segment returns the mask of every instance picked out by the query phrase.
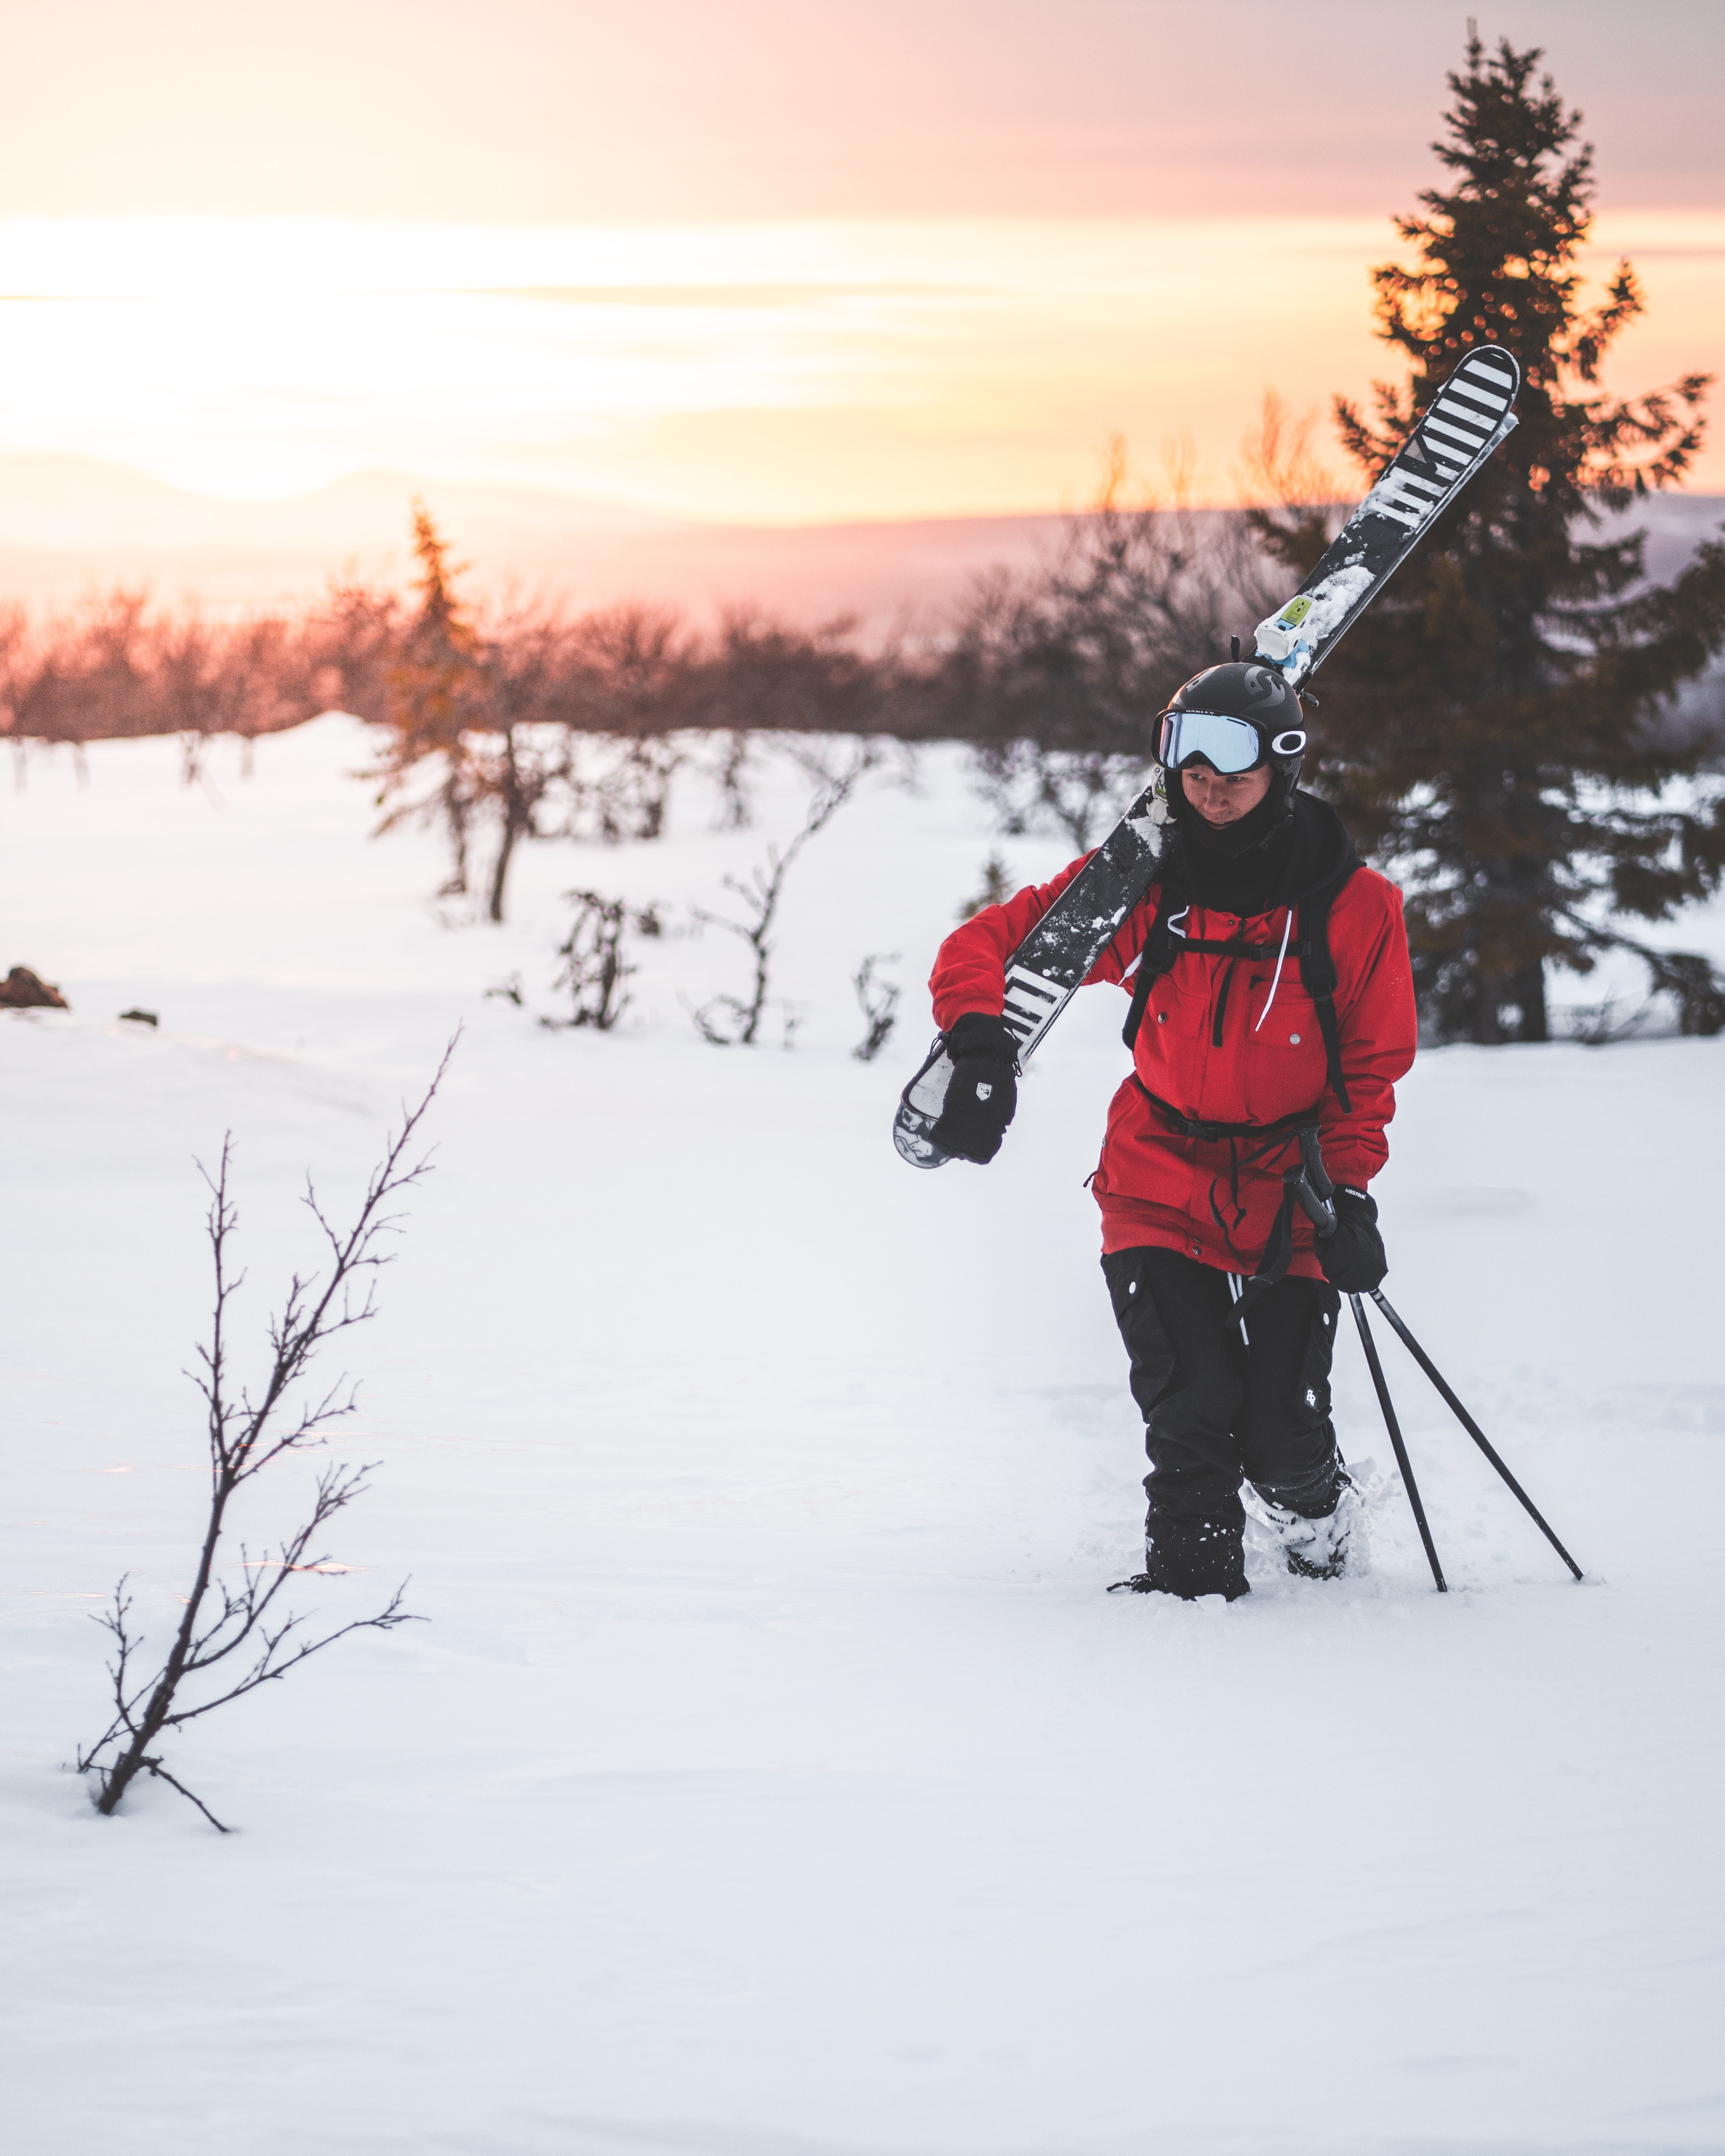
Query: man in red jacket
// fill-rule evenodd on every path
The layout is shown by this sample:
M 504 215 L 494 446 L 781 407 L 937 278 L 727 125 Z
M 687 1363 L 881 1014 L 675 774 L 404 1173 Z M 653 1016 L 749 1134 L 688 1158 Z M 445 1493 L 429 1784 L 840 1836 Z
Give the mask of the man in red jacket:
M 1329 1371 L 1342 1293 L 1375 1288 L 1388 1269 L 1367 1184 L 1388 1157 L 1384 1130 L 1416 1046 L 1415 1012 L 1399 891 L 1361 862 L 1335 809 L 1295 788 L 1307 737 L 1299 698 L 1276 667 L 1240 662 L 1206 669 L 1181 690 L 1158 724 L 1173 826 L 1160 875 L 1087 977 L 1128 988 L 1133 1069 L 1114 1097 L 1093 1190 L 1101 1211 L 1104 1273 L 1131 1363 L 1131 1385 L 1147 1424 L 1147 1568 L 1125 1586 L 1186 1596 L 1245 1594 L 1243 1478 L 1281 1530 L 1291 1571 L 1328 1578 L 1344 1570 L 1356 1501 L 1330 1423 Z M 1016 1108 L 1016 1040 L 1003 1019 L 1004 963 L 1083 861 L 968 921 L 942 944 L 930 985 L 954 1071 L 932 1140 L 943 1152 L 980 1163 L 993 1158 Z M 1320 1244 L 1283 1183 L 1314 1127 L 1337 1191 L 1337 1232 Z

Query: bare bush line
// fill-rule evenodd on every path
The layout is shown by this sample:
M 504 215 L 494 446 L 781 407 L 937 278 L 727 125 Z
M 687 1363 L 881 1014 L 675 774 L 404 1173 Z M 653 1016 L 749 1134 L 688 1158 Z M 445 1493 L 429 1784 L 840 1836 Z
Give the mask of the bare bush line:
M 988 576 L 920 637 L 896 636 L 870 645 L 850 616 L 807 629 L 740 606 L 706 632 L 671 608 L 630 603 L 583 612 L 560 600 L 507 598 L 481 609 L 457 599 L 445 542 L 423 511 L 414 529 L 421 574 L 412 590 L 340 579 L 305 604 L 241 616 L 154 601 L 146 587 L 121 586 L 72 608 L 43 613 L 0 602 L 0 731 L 18 741 L 63 743 L 167 735 L 251 737 L 289 729 L 334 708 L 387 725 L 403 667 L 422 660 L 450 619 L 425 620 L 425 547 L 442 554 L 443 602 L 470 625 L 467 658 L 483 657 L 487 702 L 511 715 L 526 706 L 567 732 L 639 742 L 691 731 L 732 737 L 734 753 L 755 733 L 877 734 L 907 741 L 993 738 L 1003 714 L 983 711 L 971 694 L 970 665 L 952 661 L 961 647 L 970 653 L 1009 591 L 1017 595 L 1070 572 L 1076 552 L 1130 542 L 1141 558 L 1158 551 L 1173 574 L 1206 590 L 1225 580 L 1239 558 L 1245 512 L 1195 512 L 1179 504 L 1122 505 L 1119 473 L 1096 509 L 1071 518 L 1059 559 L 1020 579 Z M 1191 613 L 1189 595 L 1152 596 L 1158 616 Z
M 303 610 L 226 622 L 152 608 L 143 593 L 123 591 L 39 624 L 18 609 L 0 610 L 0 726 L 22 758 L 28 744 L 177 734 L 188 783 L 203 777 L 204 745 L 216 734 L 252 739 L 341 708 L 375 728 L 375 752 L 362 777 L 375 790 L 379 834 L 413 824 L 439 830 L 449 857 L 440 897 L 470 901 L 493 922 L 505 919 L 511 868 L 523 843 L 568 838 L 622 844 L 662 835 L 679 774 L 699 764 L 716 787 L 725 828 L 750 824 L 757 745 L 766 737 L 970 744 L 978 784 L 1007 831 L 1055 829 L 1082 848 L 1140 783 L 1153 719 L 1172 685 L 1223 651 L 1227 634 L 1263 608 L 1246 522 L 1238 514 L 1195 511 L 1181 498 L 1127 505 L 1125 454 L 1117 444 L 1096 506 L 1071 519 L 1051 557 L 1024 576 L 983 578 L 931 634 L 868 645 L 853 618 L 803 629 L 739 608 L 704 634 L 673 610 L 636 603 L 578 613 L 552 599 L 470 600 L 447 540 L 422 503 L 413 510 L 414 581 L 408 592 L 346 582 Z

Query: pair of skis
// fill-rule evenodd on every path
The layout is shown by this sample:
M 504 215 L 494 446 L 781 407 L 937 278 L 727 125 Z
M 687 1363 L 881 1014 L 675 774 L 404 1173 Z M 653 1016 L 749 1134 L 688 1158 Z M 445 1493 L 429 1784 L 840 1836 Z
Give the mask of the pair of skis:
M 1517 424 L 1512 407 L 1520 385 L 1519 365 L 1507 350 L 1487 345 L 1471 351 L 1445 384 L 1405 443 L 1295 594 L 1256 629 L 1254 658 L 1278 668 L 1294 686 L 1310 677 L 1410 552 L 1436 516 L 1455 501 Z M 1025 1063 L 1153 881 L 1164 850 L 1168 812 L 1163 771 L 1159 765 L 1114 829 L 1013 954 L 1006 968 L 1004 1019 L 1019 1041 L 1019 1062 Z M 894 1123 L 894 1144 L 901 1158 L 916 1168 L 937 1168 L 951 1158 L 932 1142 L 953 1069 L 937 1036 L 927 1059 L 904 1091 Z

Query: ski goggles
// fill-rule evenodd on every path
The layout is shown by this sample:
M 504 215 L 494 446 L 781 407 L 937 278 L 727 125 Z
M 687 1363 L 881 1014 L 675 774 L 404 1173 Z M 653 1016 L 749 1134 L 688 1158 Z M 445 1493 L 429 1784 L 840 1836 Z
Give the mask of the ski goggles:
M 1298 754 L 1307 746 L 1305 732 L 1295 728 L 1279 733 L 1267 748 L 1260 730 L 1240 718 L 1194 711 L 1174 711 L 1163 713 L 1158 729 L 1157 758 L 1166 768 L 1179 770 L 1202 756 L 1219 774 L 1233 775 L 1255 769 L 1266 761 L 1268 752 L 1285 756 Z

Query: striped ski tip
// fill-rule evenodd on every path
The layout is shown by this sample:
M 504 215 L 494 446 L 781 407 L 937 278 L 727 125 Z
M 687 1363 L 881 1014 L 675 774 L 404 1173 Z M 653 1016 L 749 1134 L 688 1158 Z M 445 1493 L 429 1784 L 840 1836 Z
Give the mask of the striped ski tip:
M 1368 509 L 1417 531 L 1452 495 L 1515 424 L 1511 408 L 1520 384 L 1520 369 L 1512 355 L 1502 347 L 1489 345 L 1471 352 L 1446 381 L 1368 498 Z
M 1512 400 L 1519 389 L 1522 374 L 1518 362 L 1506 348 L 1488 345 L 1469 352 L 1458 371 L 1458 378 L 1475 377 L 1481 383 L 1502 393 L 1507 400 Z

